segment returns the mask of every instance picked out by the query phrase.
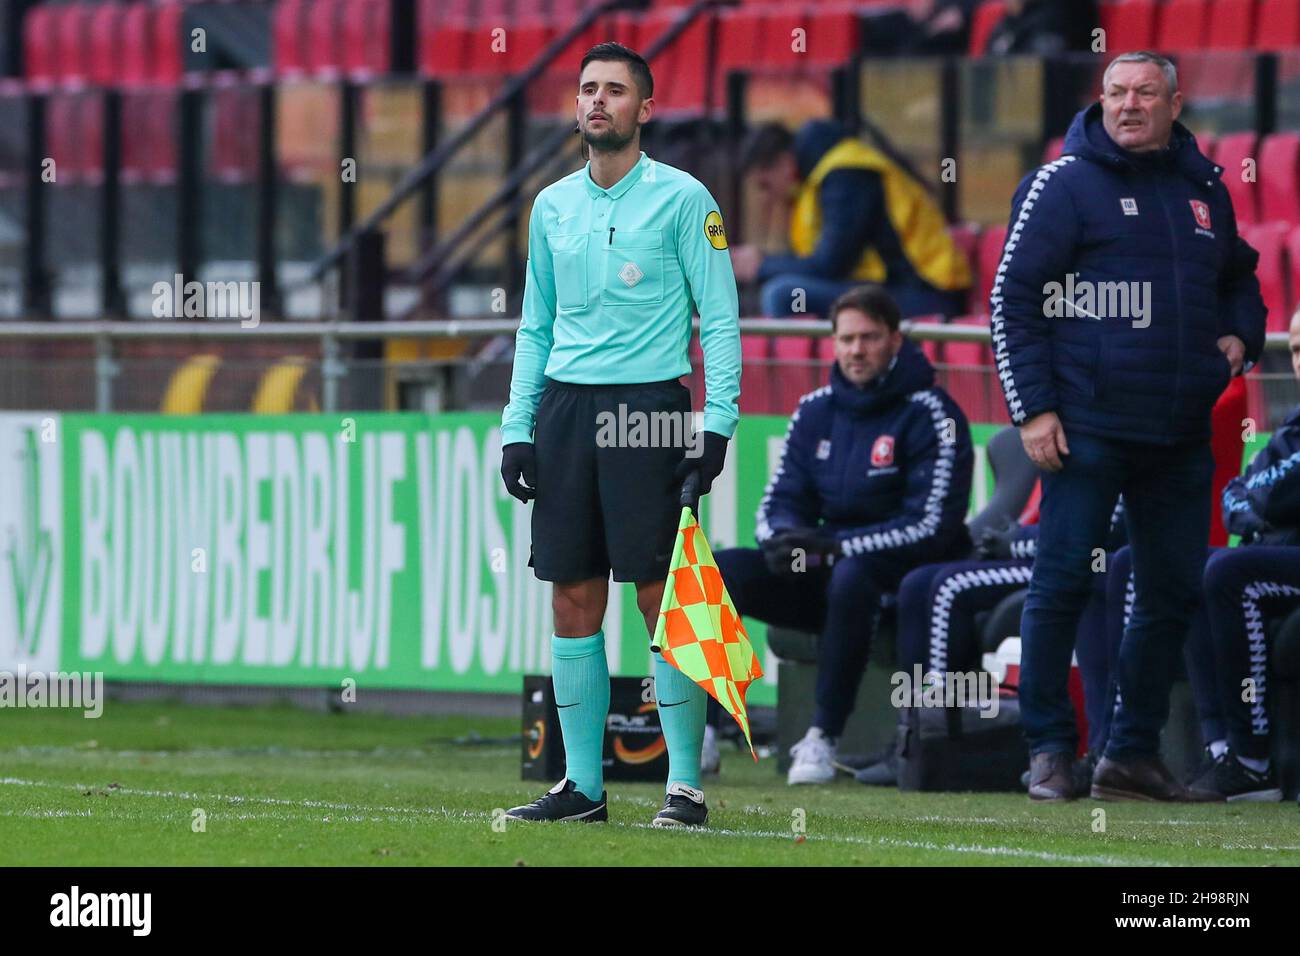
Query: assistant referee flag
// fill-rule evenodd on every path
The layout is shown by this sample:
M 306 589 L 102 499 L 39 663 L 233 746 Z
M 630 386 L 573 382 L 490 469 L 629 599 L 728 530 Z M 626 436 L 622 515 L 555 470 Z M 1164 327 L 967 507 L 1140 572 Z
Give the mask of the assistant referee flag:
M 708 543 L 689 506 L 683 507 L 656 629 L 650 649 L 661 654 L 665 660 L 716 699 L 741 727 L 756 762 L 745 703 L 747 686 L 764 675 L 741 620 L 734 607 Z

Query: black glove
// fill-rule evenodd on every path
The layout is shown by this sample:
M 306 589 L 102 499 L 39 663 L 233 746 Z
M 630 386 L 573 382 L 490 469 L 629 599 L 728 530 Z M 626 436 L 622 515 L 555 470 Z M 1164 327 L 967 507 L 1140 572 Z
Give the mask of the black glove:
M 683 481 L 692 472 L 698 472 L 700 476 L 698 492 L 700 496 L 706 494 L 711 490 L 712 483 L 722 471 L 725 463 L 728 439 L 718 433 L 704 431 L 701 453 L 698 457 L 684 457 L 675 470 L 675 476 L 678 481 Z
M 530 442 L 514 442 L 502 446 L 502 457 L 501 474 L 509 494 L 525 503 L 536 497 L 536 473 L 534 445 Z M 524 484 L 519 484 L 521 476 Z
M 789 529 L 779 532 L 762 544 L 765 563 L 772 573 L 780 575 L 799 573 L 794 568 L 796 549 L 802 549 L 805 558 L 804 567 L 811 568 L 829 566 L 840 552 L 839 543 L 831 533 L 818 529 Z
M 1009 560 L 1011 556 L 1011 544 L 1016 539 L 1019 526 L 1015 523 L 1011 523 L 1002 528 L 990 527 L 982 530 L 976 542 L 976 557 L 980 560 Z

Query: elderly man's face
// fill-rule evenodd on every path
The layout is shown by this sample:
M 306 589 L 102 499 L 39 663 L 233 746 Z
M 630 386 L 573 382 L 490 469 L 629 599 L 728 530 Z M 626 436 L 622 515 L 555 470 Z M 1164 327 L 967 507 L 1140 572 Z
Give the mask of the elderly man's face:
M 1182 103 L 1181 92 L 1170 95 L 1163 71 L 1154 63 L 1128 62 L 1115 65 L 1111 70 L 1101 97 L 1104 127 L 1114 142 L 1122 148 L 1134 152 L 1150 151 L 1164 148 L 1169 142 L 1173 123 L 1180 115 Z
M 886 324 L 855 308 L 843 308 L 837 315 L 834 337 L 835 358 L 845 378 L 858 387 L 862 387 L 884 372 L 901 346 L 902 336 L 900 331 L 891 331 Z

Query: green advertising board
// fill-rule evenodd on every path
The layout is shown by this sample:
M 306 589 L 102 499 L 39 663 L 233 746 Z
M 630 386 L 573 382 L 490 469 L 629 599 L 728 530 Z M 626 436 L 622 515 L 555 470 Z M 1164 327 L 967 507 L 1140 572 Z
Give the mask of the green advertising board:
M 549 671 L 550 589 L 529 570 L 530 511 L 505 493 L 500 477 L 498 416 L 487 413 L 280 416 L 0 415 L 0 453 L 22 465 L 0 475 L 0 534 L 6 542 L 0 592 L 0 668 L 102 671 L 108 679 L 258 685 L 338 686 L 345 678 L 370 688 L 517 692 L 524 673 Z M 753 545 L 754 516 L 769 476 L 775 470 L 788 421 L 776 415 L 743 418 L 723 473 L 701 506 L 701 521 L 715 549 Z M 605 625 L 611 674 L 649 674 L 648 640 L 631 586 L 614 586 Z M 746 622 L 768 676 L 751 690 L 753 703 L 775 702 L 775 674 L 761 622 Z M 996 426 L 975 426 L 977 480 L 972 509 L 986 501 L 990 485 L 983 449 Z

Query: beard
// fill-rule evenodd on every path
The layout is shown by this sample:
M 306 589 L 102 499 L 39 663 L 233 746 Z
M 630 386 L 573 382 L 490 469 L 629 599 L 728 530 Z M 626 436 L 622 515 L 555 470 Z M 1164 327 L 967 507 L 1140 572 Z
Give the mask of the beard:
M 607 122 L 605 130 L 601 131 L 593 131 L 589 128 L 584 128 L 582 134 L 584 140 L 592 150 L 607 152 L 618 152 L 632 141 L 634 134 L 622 135 L 616 130 L 611 122 Z

